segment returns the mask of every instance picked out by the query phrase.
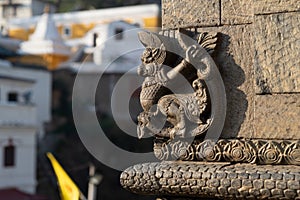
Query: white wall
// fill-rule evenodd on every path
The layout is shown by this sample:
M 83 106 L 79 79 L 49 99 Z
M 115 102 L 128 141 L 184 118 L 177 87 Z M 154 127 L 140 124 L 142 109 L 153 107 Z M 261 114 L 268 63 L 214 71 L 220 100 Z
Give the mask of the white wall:
M 108 25 L 104 25 L 104 29 L 98 29 L 102 31 L 99 34 L 99 38 L 98 42 L 99 46 L 96 47 L 94 53 L 94 62 L 99 65 L 106 63 L 109 63 L 114 61 L 113 59 L 117 58 L 121 56 L 126 57 L 128 63 L 132 62 L 134 66 L 139 63 L 141 53 L 144 49 L 138 38 L 138 32 L 142 30 L 130 24 L 121 21 L 117 22 L 113 22 Z M 123 38 L 119 40 L 116 39 L 115 30 L 117 29 L 123 29 Z M 126 54 L 123 53 L 134 50 L 136 51 Z
M 36 109 L 37 108 L 31 105 L 17 105 L 7 104 L 5 105 L 0 105 L 0 113 L 1 111 L 0 118 L 0 124 L 7 124 L 22 125 L 38 127 L 37 126 Z
M 0 142 L 0 188 L 15 187 L 25 192 L 34 194 L 36 186 L 36 178 L 35 174 L 36 170 L 36 147 L 37 117 L 37 112 L 35 105 L 29 102 L 27 103 L 20 101 L 22 94 L 33 90 L 36 84 L 36 82 L 29 78 L 23 75 L 18 77 L 13 69 L 8 67 L 4 68 L 2 66 L 0 74 Z M 4 147 L 8 145 L 10 140 L 15 147 L 15 161 L 14 166 L 4 166 Z M 19 98 L 15 101 L 8 101 L 8 93 L 13 92 L 17 93 Z
M 19 94 L 19 103 L 24 102 L 24 99 L 22 98 L 22 94 L 26 93 L 31 91 L 32 93 L 34 82 L 30 83 L 29 81 L 28 83 L 23 81 L 14 80 L 6 79 L 2 79 L 0 76 L 0 103 L 2 104 L 6 104 L 8 103 L 7 98 L 8 93 L 13 92 L 15 92 Z
M 9 127 L 0 127 L 0 188 L 16 187 L 22 191 L 34 194 L 36 186 L 36 178 L 35 174 L 36 168 L 36 139 L 35 128 Z M 8 144 L 8 139 L 12 139 L 16 149 L 15 167 L 4 167 L 3 159 L 3 148 Z
M 44 135 L 44 131 L 43 124 L 47 122 L 50 122 L 51 118 L 51 94 L 52 82 L 52 78 L 50 72 L 45 70 L 36 70 L 24 68 L 10 67 L 5 67 L 5 68 L 0 66 L 0 74 L 7 75 L 12 75 L 16 77 L 23 78 L 25 78 L 35 80 L 35 84 L 33 86 L 32 101 L 36 106 L 37 111 L 38 127 L 39 127 L 38 132 L 39 137 L 43 137 Z
M 32 92 L 32 87 L 33 89 L 34 82 L 26 82 L 18 80 L 4 79 L 0 77 L 0 124 L 28 125 L 33 126 L 37 126 L 36 106 L 30 102 L 26 103 L 24 97 L 23 99 L 23 94 L 27 92 Z M 14 101 L 12 102 L 8 100 L 8 94 L 12 92 L 18 94 L 18 98 L 16 102 Z

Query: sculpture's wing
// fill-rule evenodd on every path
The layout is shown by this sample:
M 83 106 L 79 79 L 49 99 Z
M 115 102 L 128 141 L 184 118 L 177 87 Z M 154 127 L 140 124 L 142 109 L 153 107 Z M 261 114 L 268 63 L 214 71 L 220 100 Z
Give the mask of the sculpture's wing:
M 206 32 L 202 32 L 204 33 L 200 33 L 197 40 L 201 47 L 203 47 L 209 54 L 213 53 L 214 49 L 215 50 L 217 39 L 217 33 L 215 32 L 210 33 Z
M 141 43 L 146 47 L 161 48 L 161 45 L 163 45 L 163 43 L 159 37 L 154 33 L 149 32 L 145 31 L 142 31 L 138 33 L 138 36 Z

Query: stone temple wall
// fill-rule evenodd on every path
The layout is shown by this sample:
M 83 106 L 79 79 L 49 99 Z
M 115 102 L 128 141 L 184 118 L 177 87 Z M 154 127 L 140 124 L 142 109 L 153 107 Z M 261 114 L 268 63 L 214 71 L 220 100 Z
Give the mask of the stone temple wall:
M 191 144 L 182 139 L 168 141 L 156 140 L 154 146 L 154 155 L 163 162 L 146 163 L 138 164 L 127 169 L 123 172 L 120 179 L 123 187 L 135 193 L 163 197 L 167 199 L 273 199 L 300 199 L 300 33 L 300 0 L 162 0 L 162 17 L 163 33 L 172 33 L 179 28 L 183 28 L 195 33 L 208 32 L 218 32 L 218 40 L 212 56 L 219 69 L 224 82 L 227 99 L 227 110 L 225 123 L 221 137 L 218 141 L 195 139 Z M 178 42 L 183 40 L 178 37 Z
M 225 84 L 227 99 L 227 115 L 224 130 L 222 134 L 222 138 L 233 138 L 238 137 L 262 139 L 300 139 L 300 40 L 300 5 L 298 0 L 199 0 L 195 1 L 187 0 L 162 0 L 162 9 L 163 29 L 169 29 L 185 28 L 200 32 L 207 31 L 219 32 L 219 40 L 213 57 L 218 66 Z

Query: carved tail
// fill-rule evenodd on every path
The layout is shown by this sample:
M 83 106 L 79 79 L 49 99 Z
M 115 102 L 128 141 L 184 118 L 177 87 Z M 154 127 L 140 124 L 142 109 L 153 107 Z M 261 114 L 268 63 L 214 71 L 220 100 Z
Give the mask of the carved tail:
M 226 98 L 225 87 L 220 73 L 209 53 L 195 41 L 186 35 L 178 31 L 178 40 L 183 49 L 187 50 L 187 47 L 194 45 L 197 45 L 201 50 L 201 55 L 198 61 L 192 60 L 192 65 L 196 67 L 203 63 L 207 68 L 203 71 L 200 70 L 202 78 L 206 83 L 210 95 L 211 103 L 211 125 L 205 137 L 213 140 L 217 141 L 219 138 L 223 129 L 226 115 L 226 111 L 227 103 Z

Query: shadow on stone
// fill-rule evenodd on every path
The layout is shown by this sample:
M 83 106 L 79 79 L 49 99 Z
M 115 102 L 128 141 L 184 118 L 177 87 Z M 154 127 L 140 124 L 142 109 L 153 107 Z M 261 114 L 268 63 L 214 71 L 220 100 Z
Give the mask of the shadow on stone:
M 227 102 L 227 108 L 226 119 L 223 131 L 221 137 L 224 138 L 233 138 L 237 137 L 240 130 L 241 126 L 244 121 L 246 117 L 246 112 L 248 108 L 248 103 L 246 94 L 238 88 L 245 82 L 245 73 L 242 68 L 238 65 L 236 63 L 233 56 L 229 53 L 228 49 L 230 44 L 230 36 L 222 33 L 218 33 L 218 40 L 217 44 L 216 49 L 212 56 L 214 59 L 219 69 L 223 79 L 226 90 Z

